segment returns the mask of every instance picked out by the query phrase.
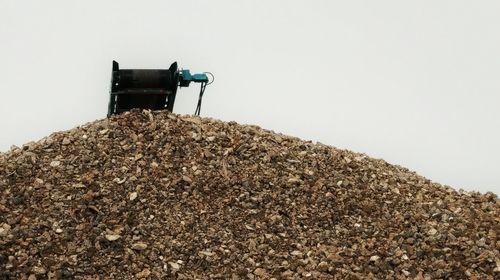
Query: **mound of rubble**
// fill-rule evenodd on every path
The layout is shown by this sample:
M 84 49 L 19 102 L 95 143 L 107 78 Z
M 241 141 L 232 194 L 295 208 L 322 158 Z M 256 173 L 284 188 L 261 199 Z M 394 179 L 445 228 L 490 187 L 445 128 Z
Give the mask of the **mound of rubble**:
M 275 133 L 255 127 L 163 112 L 129 112 L 67 131 L 55 133 L 35 143 L 30 143 L 0 155 L 0 279 L 305 279 L 436 279 L 498 279 L 500 275 L 500 201 L 495 195 L 458 191 L 432 182 L 404 168 L 359 154 Z

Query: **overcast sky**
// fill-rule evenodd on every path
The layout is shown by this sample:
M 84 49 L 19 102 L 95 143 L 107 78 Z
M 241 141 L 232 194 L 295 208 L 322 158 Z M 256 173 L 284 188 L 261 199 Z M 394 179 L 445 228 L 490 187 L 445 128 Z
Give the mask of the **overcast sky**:
M 203 116 L 249 124 L 351 150 L 407 167 L 434 181 L 469 190 L 500 192 L 500 1 L 438 1 L 434 0 L 402 1 L 283 1 L 231 1 L 34 1 L 0 0 L 0 151 L 7 151 L 12 144 L 18 145 L 41 138 L 55 131 L 65 130 L 106 116 L 112 60 L 117 60 L 122 68 L 168 68 L 173 61 L 194 72 L 211 71 L 216 75 L 215 83 L 207 88 L 202 109 Z M 179 91 L 174 111 L 183 114 L 194 113 L 198 86 Z

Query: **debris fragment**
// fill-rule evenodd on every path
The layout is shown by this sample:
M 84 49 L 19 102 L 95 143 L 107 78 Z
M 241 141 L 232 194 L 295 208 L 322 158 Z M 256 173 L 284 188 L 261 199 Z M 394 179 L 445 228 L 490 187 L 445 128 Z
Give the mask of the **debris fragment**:
M 136 199 L 137 197 L 137 192 L 133 192 L 129 194 L 129 200 L 132 201 Z
M 140 242 L 136 243 L 134 243 L 131 248 L 131 249 L 139 251 L 144 250 L 148 247 L 147 244 Z
M 169 262 L 169 266 L 170 265 L 172 269 L 177 270 L 181 269 L 180 268 L 180 265 L 178 263 L 174 262 Z
M 117 234 L 106 234 L 105 236 L 108 241 L 113 241 L 118 240 L 121 236 Z

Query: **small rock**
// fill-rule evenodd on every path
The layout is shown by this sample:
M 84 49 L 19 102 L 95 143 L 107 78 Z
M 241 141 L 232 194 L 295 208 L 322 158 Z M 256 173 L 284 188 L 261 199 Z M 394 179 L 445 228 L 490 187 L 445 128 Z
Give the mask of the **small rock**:
M 9 224 L 5 223 L 4 223 L 0 226 L 3 228 L 7 230 L 10 230 L 11 228 L 11 226 Z
M 50 164 L 51 167 L 56 167 L 60 166 L 60 161 L 54 160 L 56 161 L 52 161 Z
M 183 181 L 190 183 L 192 183 L 192 179 L 189 177 L 184 175 L 182 178 Z
M 80 183 L 75 183 L 77 184 L 73 184 L 72 187 L 78 189 L 82 188 L 86 188 L 86 186 L 84 184 Z
M 127 179 L 127 177 L 122 178 L 124 179 L 116 178 L 112 181 L 115 182 L 120 185 L 124 183 Z
M 265 269 L 260 268 L 256 268 L 253 273 L 257 276 L 261 277 L 262 278 L 267 276 L 267 273 Z
M 113 241 L 118 240 L 121 236 L 117 234 L 109 234 L 105 235 L 105 236 L 108 241 Z
M 46 272 L 45 268 L 36 266 L 32 268 L 32 272 L 37 275 L 41 275 L 46 273 Z
M 308 278 L 312 276 L 312 273 L 308 272 L 303 272 L 302 275 L 303 276 L 306 278 Z
M 138 192 L 133 192 L 129 194 L 129 200 L 132 201 L 136 199 L 138 194 L 136 193 Z
M 494 272 L 500 272 L 500 258 L 496 258 L 495 260 L 496 264 L 496 266 L 494 270 Z
M 323 261 L 321 262 L 317 265 L 316 269 L 321 272 L 325 272 L 328 271 L 329 266 L 327 262 Z
M 147 248 L 147 244 L 140 242 L 133 244 L 131 248 L 131 249 L 139 251 L 141 250 L 145 250 Z
M 60 228 L 58 228 L 54 231 L 59 234 L 63 232 L 64 231 Z
M 147 278 L 151 273 L 152 272 L 148 269 L 145 269 L 140 272 L 136 273 L 136 277 L 140 279 L 143 278 Z
M 5 223 L 0 227 L 0 236 L 4 235 L 8 235 L 6 234 L 11 230 L 11 226 L 9 224 Z
M 183 119 L 185 120 L 184 121 L 190 122 L 196 124 L 200 124 L 202 123 L 201 119 L 193 117 L 187 117 Z
M 69 258 L 69 262 L 74 265 L 76 265 L 78 262 L 78 255 L 74 254 L 76 255 L 70 255 Z
M 19 147 L 15 145 L 11 145 L 10 147 L 10 151 L 14 151 L 20 149 Z
M 180 269 L 180 265 L 175 262 L 168 262 L 168 263 L 172 268 L 174 270 L 178 270 Z
M 433 228 L 431 228 L 428 232 L 428 234 L 432 236 L 436 234 L 437 232 L 437 230 Z
M 201 251 L 200 254 L 206 256 L 211 256 L 216 255 L 212 252 L 208 251 Z
M 375 255 L 371 257 L 370 256 L 370 261 L 373 262 L 377 262 L 379 259 L 380 261 L 380 257 L 376 255 Z
M 298 251 L 299 250 L 295 250 L 291 252 L 291 255 L 296 256 L 302 257 L 301 256 L 303 255 L 302 252 Z
M 299 178 L 295 177 L 292 177 L 288 179 L 288 183 L 299 183 L 303 181 Z
M 251 251 L 255 251 L 256 249 L 257 244 L 255 240 L 254 239 L 250 239 L 248 242 L 248 247 Z
M 484 237 L 482 238 L 476 242 L 477 245 L 481 247 L 486 247 L 486 240 Z
M 62 142 L 63 145 L 69 145 L 71 143 L 70 139 L 65 137 Z

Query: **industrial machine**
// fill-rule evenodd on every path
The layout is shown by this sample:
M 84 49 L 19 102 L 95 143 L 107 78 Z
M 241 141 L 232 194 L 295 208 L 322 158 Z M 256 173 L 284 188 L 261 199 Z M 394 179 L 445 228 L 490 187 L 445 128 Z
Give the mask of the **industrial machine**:
M 113 61 L 110 97 L 107 116 L 109 117 L 135 108 L 155 110 L 167 110 L 172 112 L 178 87 L 188 87 L 191 82 L 200 83 L 201 86 L 195 114 L 199 116 L 201 109 L 201 103 L 206 86 L 212 83 L 214 78 L 212 74 L 208 72 L 204 72 L 199 74 L 191 74 L 189 70 L 179 70 L 176 62 L 172 63 L 168 69 L 120 69 L 118 62 Z M 208 74 L 213 78 L 209 82 Z

